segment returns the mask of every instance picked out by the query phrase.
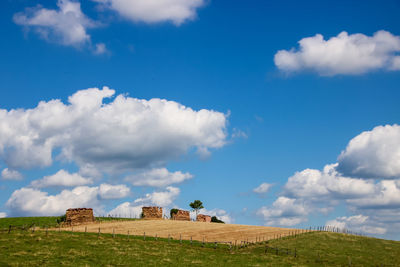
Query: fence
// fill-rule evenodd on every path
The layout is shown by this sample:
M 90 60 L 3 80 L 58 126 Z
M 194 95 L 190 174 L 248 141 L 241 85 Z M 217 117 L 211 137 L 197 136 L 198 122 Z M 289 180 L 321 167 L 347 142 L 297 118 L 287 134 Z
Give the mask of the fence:
M 150 236 L 143 232 L 143 235 L 135 234 L 133 230 L 129 230 L 125 233 L 115 233 L 114 227 L 111 234 L 114 239 L 117 235 L 121 237 L 127 236 L 127 239 L 134 238 L 139 238 L 143 237 L 143 241 L 150 240 L 164 240 L 170 242 L 190 243 L 190 245 L 199 244 L 203 247 L 207 246 L 216 248 L 220 246 L 229 248 L 229 250 L 246 248 L 250 246 L 261 244 L 268 244 L 268 241 L 278 239 L 295 238 L 300 235 L 315 232 L 328 232 L 341 233 L 349 235 L 363 235 L 360 233 L 354 232 L 347 229 L 342 229 L 331 226 L 322 226 L 318 227 L 311 227 L 304 229 L 295 229 L 286 233 L 267 235 L 260 235 L 255 237 L 255 241 L 247 239 L 245 240 L 225 241 L 208 241 L 203 237 L 202 241 L 194 240 L 191 235 L 189 239 L 183 240 L 181 234 L 179 234 L 179 238 L 173 238 L 169 233 L 167 238 L 158 236 L 157 234 L 154 236 Z M 0 229 L 0 232 L 6 233 L 10 233 L 13 231 L 30 231 L 33 233 L 38 230 L 41 231 L 45 231 L 47 235 L 49 230 L 48 225 L 42 228 L 38 227 L 34 224 L 29 224 L 31 225 L 15 226 L 9 225 L 9 227 L 5 229 Z M 276 254 L 279 255 L 279 248 L 274 248 L 266 246 L 265 253 L 268 253 L 269 249 L 276 250 Z M 101 233 L 101 226 L 99 225 L 97 233 L 98 237 L 102 235 L 110 235 L 110 233 Z M 69 232 L 66 229 L 59 226 L 58 229 L 52 228 L 51 231 L 55 231 L 61 232 L 61 230 Z M 70 232 L 74 232 L 74 226 L 67 228 L 71 230 Z M 292 255 L 293 253 L 289 251 L 286 251 L 286 255 Z M 85 225 L 85 235 L 87 232 L 87 228 Z M 295 251 L 293 255 L 297 255 Z

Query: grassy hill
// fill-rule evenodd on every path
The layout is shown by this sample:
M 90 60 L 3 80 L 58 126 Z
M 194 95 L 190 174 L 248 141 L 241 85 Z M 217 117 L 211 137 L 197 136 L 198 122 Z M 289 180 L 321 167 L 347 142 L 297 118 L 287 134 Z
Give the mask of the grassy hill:
M 250 245 L 245 248 L 230 248 L 220 244 L 216 249 L 212 243 L 203 247 L 200 241 L 192 244 L 188 241 L 158 239 L 146 237 L 144 241 L 142 236 L 135 236 L 104 234 L 98 235 L 94 233 L 61 232 L 31 231 L 12 230 L 10 234 L 6 231 L 0 232 L 0 266 L 16 266 L 33 265 L 56 266 L 60 265 L 81 266 L 122 266 L 187 265 L 244 266 L 400 266 L 400 242 L 334 233 L 320 232 L 313 232 L 283 239 L 271 240 L 266 244 L 260 244 Z M 4 225 L 2 219 L 0 219 L 0 225 Z
M 62 219 L 62 216 L 50 216 L 48 217 L 18 217 L 0 218 L 0 229 L 4 229 L 9 227 L 11 225 L 15 227 L 29 227 L 33 225 L 35 225 L 35 227 L 43 227 L 41 228 L 47 227 L 51 228 L 53 227 L 57 227 L 59 223 Z M 138 220 L 136 219 L 123 218 L 101 217 L 96 217 L 97 222 L 98 221 L 105 222 L 113 221 L 117 221 Z

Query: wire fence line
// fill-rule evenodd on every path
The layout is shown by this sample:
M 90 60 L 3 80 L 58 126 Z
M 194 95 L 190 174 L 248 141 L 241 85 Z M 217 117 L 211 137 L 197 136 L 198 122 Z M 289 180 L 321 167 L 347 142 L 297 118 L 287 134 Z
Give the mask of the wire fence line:
M 161 237 L 158 235 L 151 236 L 144 232 L 140 234 L 131 229 L 124 233 L 117 233 L 113 227 L 112 233 L 103 233 L 101 230 L 101 225 L 98 226 L 97 233 L 89 232 L 92 237 L 97 235 L 97 239 L 107 240 L 109 238 L 132 242 L 136 240 L 140 240 L 144 242 L 155 241 L 168 242 L 168 244 L 179 244 L 193 247 L 224 250 L 230 253 L 238 253 L 243 250 L 251 249 L 252 253 L 276 256 L 297 258 L 300 256 L 304 257 L 307 255 L 300 255 L 297 247 L 279 247 L 279 245 L 284 246 L 284 243 L 269 242 L 276 240 L 282 240 L 295 238 L 309 234 L 321 232 L 326 232 L 341 233 L 347 235 L 355 235 L 359 236 L 363 234 L 331 226 L 311 227 L 304 229 L 296 229 L 286 234 L 276 234 L 268 236 L 257 236 L 254 241 L 245 240 L 225 241 L 207 241 L 205 237 L 200 240 L 195 240 L 191 235 L 190 239 L 184 239 L 181 233 L 179 237 L 168 234 L 168 237 Z M 22 226 L 15 226 L 11 225 L 7 228 L 0 229 L 0 233 L 7 235 L 16 232 L 21 232 L 30 233 L 34 236 L 39 235 L 45 235 L 47 239 L 53 237 L 62 232 L 65 234 L 79 235 L 79 239 L 89 233 L 86 225 L 83 232 L 75 232 L 72 226 L 71 231 L 63 229 L 61 232 L 61 227 L 57 228 L 49 228 L 48 226 L 38 227 L 33 224 L 27 224 Z M 314 252 L 311 254 L 316 263 L 322 264 L 327 261 L 325 256 L 321 257 L 320 251 Z M 352 258 L 350 254 L 348 257 L 348 266 L 352 266 Z M 306 254 L 310 255 L 310 251 L 305 251 L 300 247 L 301 254 Z
M 200 243 L 203 247 L 207 244 L 208 246 L 212 245 L 216 248 L 221 245 L 229 248 L 229 250 L 236 249 L 240 249 L 259 244 L 268 244 L 268 241 L 273 240 L 291 238 L 295 238 L 300 235 L 315 232 L 327 232 L 340 233 L 348 235 L 356 235 L 361 236 L 363 234 L 332 226 L 311 227 L 303 229 L 293 229 L 291 232 L 270 234 L 266 233 L 262 235 L 253 236 L 244 240 L 226 241 L 220 241 L 216 240 L 208 241 L 206 235 L 201 240 L 194 240 L 192 236 L 184 235 L 185 238 L 182 238 L 182 234 L 176 235 L 168 234 L 168 237 L 163 237 L 156 234 L 153 237 L 145 233 L 147 232 L 139 233 L 133 229 L 127 230 L 127 233 L 116 233 L 115 228 L 112 228 L 112 233 L 103 233 L 100 224 L 96 232 L 99 238 L 102 235 L 111 235 L 114 239 L 117 235 L 120 237 L 127 236 L 127 239 L 134 238 L 139 238 L 143 237 L 143 241 L 150 240 L 156 240 L 154 241 L 162 240 L 184 243 L 190 243 L 191 245 L 195 243 Z M 20 226 L 15 226 L 11 225 L 7 228 L 0 229 L 0 232 L 5 233 L 10 233 L 13 231 L 29 231 L 33 233 L 36 231 L 45 231 L 46 235 L 48 234 L 49 230 L 48 226 L 39 227 L 34 224 L 27 224 Z M 60 226 L 57 228 L 50 228 L 50 231 L 67 232 L 74 232 L 74 225 L 66 228 Z M 279 255 L 279 248 L 270 248 L 266 246 L 265 253 L 268 253 L 268 249 L 275 249 Z M 88 233 L 88 229 L 86 225 L 83 231 L 78 232 Z M 287 255 L 294 253 L 287 251 Z M 93 228 L 91 232 L 93 233 Z

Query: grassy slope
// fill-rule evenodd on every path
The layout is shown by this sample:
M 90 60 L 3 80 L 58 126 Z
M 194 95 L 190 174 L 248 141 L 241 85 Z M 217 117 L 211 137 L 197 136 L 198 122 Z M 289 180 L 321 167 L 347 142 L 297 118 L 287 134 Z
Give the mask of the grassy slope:
M 58 225 L 57 219 L 60 219 L 60 216 L 56 217 L 52 216 L 54 217 L 18 217 L 0 218 L 0 229 L 5 229 L 9 227 L 11 225 L 17 227 L 23 227 L 35 225 L 36 227 L 40 227 L 42 228 L 46 227 L 46 226 L 50 228 L 53 227 L 57 227 Z M 131 220 L 138 220 L 136 219 L 122 218 L 100 217 L 96 217 L 96 220 L 99 221 L 106 222 L 111 221 L 115 221 L 124 220 L 122 221 Z
M 191 246 L 187 241 L 182 244 L 177 241 L 155 240 L 147 237 L 145 242 L 142 237 L 129 238 L 120 234 L 114 238 L 109 234 L 103 234 L 99 237 L 95 234 L 60 232 L 49 232 L 47 236 L 44 231 L 29 232 L 15 231 L 10 234 L 4 233 L 0 234 L 0 266 L 7 266 L 42 265 L 49 266 L 68 265 L 79 266 L 118 265 L 122 266 L 163 265 L 201 265 L 234 266 L 349 266 L 349 261 L 354 266 L 400 266 L 400 242 L 331 233 L 311 233 L 288 239 L 270 241 L 268 246 L 280 248 L 280 252 L 284 248 L 296 248 L 298 256 L 297 258 L 282 252 L 277 256 L 271 250 L 265 255 L 265 245 L 255 245 L 242 249 L 229 251 L 227 247 L 219 247 L 215 249 L 209 246 L 204 248 L 198 243 Z
M 1 218 L 0 221 L 0 229 L 7 228 L 9 227 L 9 225 L 15 226 L 17 227 L 30 226 L 34 224 L 37 227 L 44 227 L 42 226 L 54 227 L 58 225 L 57 220 L 57 219 L 61 217 L 11 217 L 7 218 Z

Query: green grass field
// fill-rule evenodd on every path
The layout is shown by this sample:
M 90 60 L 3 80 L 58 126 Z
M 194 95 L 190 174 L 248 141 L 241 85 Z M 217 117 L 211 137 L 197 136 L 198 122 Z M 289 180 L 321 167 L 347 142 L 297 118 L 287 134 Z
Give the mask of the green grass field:
M 61 216 L 51 216 L 49 217 L 18 217 L 0 218 L 0 230 L 8 228 L 11 224 L 14 227 L 28 227 L 34 225 L 36 226 L 34 227 L 40 227 L 42 228 L 47 227 L 51 228 L 53 227 L 57 227 L 61 218 Z M 101 217 L 96 217 L 96 220 L 104 222 L 115 221 L 137 220 L 138 219 L 123 218 Z
M 283 239 L 269 241 L 267 253 L 265 253 L 266 244 L 251 245 L 245 248 L 229 250 L 229 246 L 219 245 L 215 249 L 213 244 L 209 244 L 204 247 L 198 242 L 191 244 L 188 240 L 181 243 L 177 240 L 170 241 L 148 237 L 144 240 L 139 236 L 116 235 L 114 239 L 111 234 L 103 234 L 60 232 L 30 231 L 15 230 L 10 233 L 6 232 L 0 233 L 0 266 L 57 266 L 61 265 L 74 266 L 154 266 L 158 265 L 177 266 L 189 266 L 193 265 L 204 266 L 208 265 L 221 266 L 400 266 L 400 242 L 364 237 L 322 232 L 309 233 Z M 296 248 L 296 257 L 293 255 Z

